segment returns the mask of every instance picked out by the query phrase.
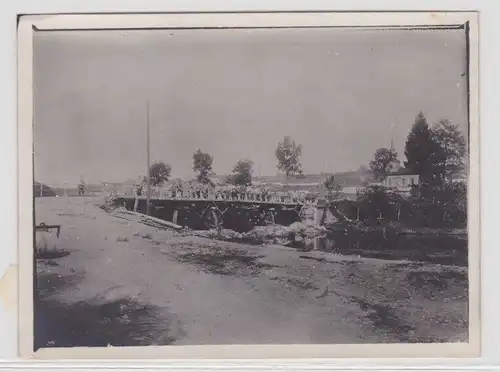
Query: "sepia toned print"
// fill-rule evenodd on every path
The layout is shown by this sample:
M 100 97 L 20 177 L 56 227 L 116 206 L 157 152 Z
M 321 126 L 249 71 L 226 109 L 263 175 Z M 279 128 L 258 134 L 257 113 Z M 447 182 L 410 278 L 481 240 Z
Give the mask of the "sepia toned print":
M 471 25 L 466 19 L 437 26 L 343 25 L 339 27 L 115 28 L 36 29 L 32 34 L 32 202 L 32 351 L 54 353 L 70 349 L 168 346 L 261 345 L 348 345 L 359 347 L 371 345 L 444 346 L 477 345 L 477 234 L 471 230 L 471 213 L 477 214 L 476 197 L 476 118 L 471 69 Z

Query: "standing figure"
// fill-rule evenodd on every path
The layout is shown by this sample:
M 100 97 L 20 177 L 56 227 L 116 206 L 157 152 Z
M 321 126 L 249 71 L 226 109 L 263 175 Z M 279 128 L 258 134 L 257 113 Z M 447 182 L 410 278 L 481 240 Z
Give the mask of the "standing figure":
M 177 187 L 177 199 L 181 199 L 183 198 L 183 194 L 184 188 L 183 190 L 183 185 L 179 183 Z
M 80 196 L 84 195 L 84 192 L 85 184 L 83 175 L 81 175 L 80 178 L 80 183 L 79 183 L 77 188 L 78 190 L 78 195 Z
M 139 197 L 141 196 L 142 192 L 142 185 L 137 185 L 134 189 L 134 212 L 138 212 L 139 206 Z

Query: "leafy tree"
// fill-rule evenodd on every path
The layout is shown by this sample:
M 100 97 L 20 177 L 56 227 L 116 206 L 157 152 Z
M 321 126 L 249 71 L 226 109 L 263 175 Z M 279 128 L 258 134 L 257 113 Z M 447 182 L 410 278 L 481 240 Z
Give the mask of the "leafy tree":
M 193 155 L 193 170 L 198 173 L 197 178 L 198 181 L 203 184 L 210 184 L 211 182 L 209 178 L 213 173 L 212 171 L 213 157 L 207 153 L 202 152 L 199 148 Z
M 401 221 L 402 213 L 403 211 L 411 209 L 412 203 L 406 198 L 397 193 L 391 191 L 382 186 L 376 185 L 372 185 L 363 189 L 357 194 L 356 205 L 359 209 L 358 212 L 363 216 L 363 220 L 374 222 L 381 218 L 386 221 Z
M 154 186 L 160 186 L 165 183 L 169 179 L 171 172 L 172 168 L 169 164 L 165 164 L 165 163 L 160 161 L 155 163 L 151 164 L 149 172 L 151 185 Z
M 421 111 L 415 119 L 412 129 L 408 135 L 405 147 L 405 155 L 406 157 L 405 166 L 420 176 L 423 183 L 429 184 L 433 184 L 436 179 L 435 175 L 439 173 L 438 166 L 440 154 L 440 147 L 434 136 L 434 135 L 425 117 Z
M 334 175 L 330 175 L 328 176 L 327 176 L 324 182 L 324 185 L 327 190 L 328 194 L 328 198 L 336 197 L 342 189 L 341 185 L 335 181 L 335 179 Z
M 380 148 L 376 150 L 374 156 L 374 160 L 371 161 L 369 165 L 372 172 L 377 180 L 382 181 L 387 177 L 388 171 L 388 166 L 390 162 L 397 159 L 397 153 L 394 149 Z
M 426 197 L 413 198 L 411 199 L 414 210 L 413 216 L 411 216 L 411 221 L 415 226 L 438 227 L 465 227 L 467 223 L 467 187 L 465 183 L 461 182 L 445 182 L 439 187 L 430 188 Z
M 302 146 L 298 144 L 288 136 L 285 136 L 283 141 L 278 143 L 278 145 L 275 151 L 275 156 L 277 157 L 278 161 L 277 169 L 280 171 L 285 172 L 287 178 L 296 175 L 302 175 L 303 173 L 301 168 L 300 157 L 302 154 Z
M 463 224 L 467 222 L 467 186 L 462 182 L 455 183 L 449 182 L 445 182 L 440 190 L 435 193 L 434 202 L 438 207 L 441 213 L 442 223 L 448 223 Z
M 233 174 L 229 178 L 229 182 L 235 185 L 246 186 L 250 186 L 252 183 L 253 161 L 246 159 L 242 160 L 239 160 L 233 169 Z
M 464 137 L 460 131 L 457 125 L 453 124 L 448 120 L 444 119 L 434 124 L 432 131 L 434 139 L 439 145 L 439 151 L 436 157 L 436 166 L 444 178 L 459 170 L 463 169 L 464 165 L 464 159 L 466 155 L 466 142 Z

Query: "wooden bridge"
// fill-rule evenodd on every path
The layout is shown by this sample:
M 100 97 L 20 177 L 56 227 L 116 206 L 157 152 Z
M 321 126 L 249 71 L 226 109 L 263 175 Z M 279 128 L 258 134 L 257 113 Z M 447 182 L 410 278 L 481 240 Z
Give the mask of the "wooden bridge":
M 192 202 L 209 201 L 217 203 L 232 202 L 254 204 L 274 204 L 294 206 L 297 205 L 312 205 L 315 201 L 308 200 L 290 195 L 285 195 L 278 193 L 267 194 L 261 193 L 253 193 L 249 192 L 243 193 L 226 194 L 221 192 L 216 194 L 208 195 L 199 192 L 189 193 L 176 193 L 175 195 L 161 194 L 152 192 L 150 199 L 153 200 L 160 200 L 183 201 Z M 137 196 L 136 199 L 146 199 L 146 196 Z
M 280 192 L 272 192 L 242 191 L 237 189 L 209 190 L 177 190 L 157 188 L 151 188 L 151 193 L 150 200 L 156 200 L 189 201 L 196 202 L 200 201 L 231 202 L 255 203 L 293 205 L 310 205 L 315 201 L 309 200 L 304 195 L 298 193 Z M 131 188 L 119 190 L 116 187 L 111 190 L 108 189 L 108 196 L 113 197 L 133 197 L 137 199 L 145 199 L 145 195 L 136 195 L 135 190 Z
M 195 229 L 212 228 L 229 228 L 237 231 L 250 229 L 254 226 L 276 223 L 286 225 L 307 219 L 319 220 L 318 211 L 323 212 L 324 208 L 322 200 L 307 198 L 307 193 L 293 192 L 273 192 L 257 188 L 217 187 L 181 187 L 174 185 L 170 187 L 151 187 L 150 202 L 148 209 L 146 195 L 137 195 L 138 185 L 110 184 L 105 189 L 108 197 L 114 200 L 115 205 L 123 206 L 128 210 L 145 213 L 149 210 L 150 215 L 177 224 Z
M 155 217 L 195 229 L 206 228 L 230 228 L 234 230 L 248 230 L 254 226 L 277 223 L 287 225 L 305 219 L 315 207 L 316 203 L 291 197 L 286 198 L 280 195 L 263 195 L 247 193 L 233 196 L 217 195 L 210 196 L 198 195 L 178 195 L 174 197 L 166 195 L 153 195 L 150 199 L 150 214 Z M 128 196 L 112 195 L 115 204 L 137 212 L 145 213 L 147 209 L 147 198 L 143 196 Z M 311 215 L 314 219 L 314 210 Z

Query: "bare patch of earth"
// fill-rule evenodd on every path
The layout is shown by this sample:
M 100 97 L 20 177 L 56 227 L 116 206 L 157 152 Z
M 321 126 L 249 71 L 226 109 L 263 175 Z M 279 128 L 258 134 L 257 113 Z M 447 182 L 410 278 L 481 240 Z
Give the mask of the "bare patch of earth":
M 262 274 L 262 270 L 270 269 L 277 266 L 260 262 L 259 259 L 266 257 L 263 255 L 252 255 L 247 251 L 239 249 L 229 248 L 224 246 L 204 244 L 188 245 L 184 244 L 183 248 L 190 247 L 188 251 L 182 250 L 181 252 L 174 255 L 179 262 L 184 263 L 190 263 L 196 265 L 206 272 L 222 275 L 236 275 L 243 276 L 250 275 L 254 276 Z

